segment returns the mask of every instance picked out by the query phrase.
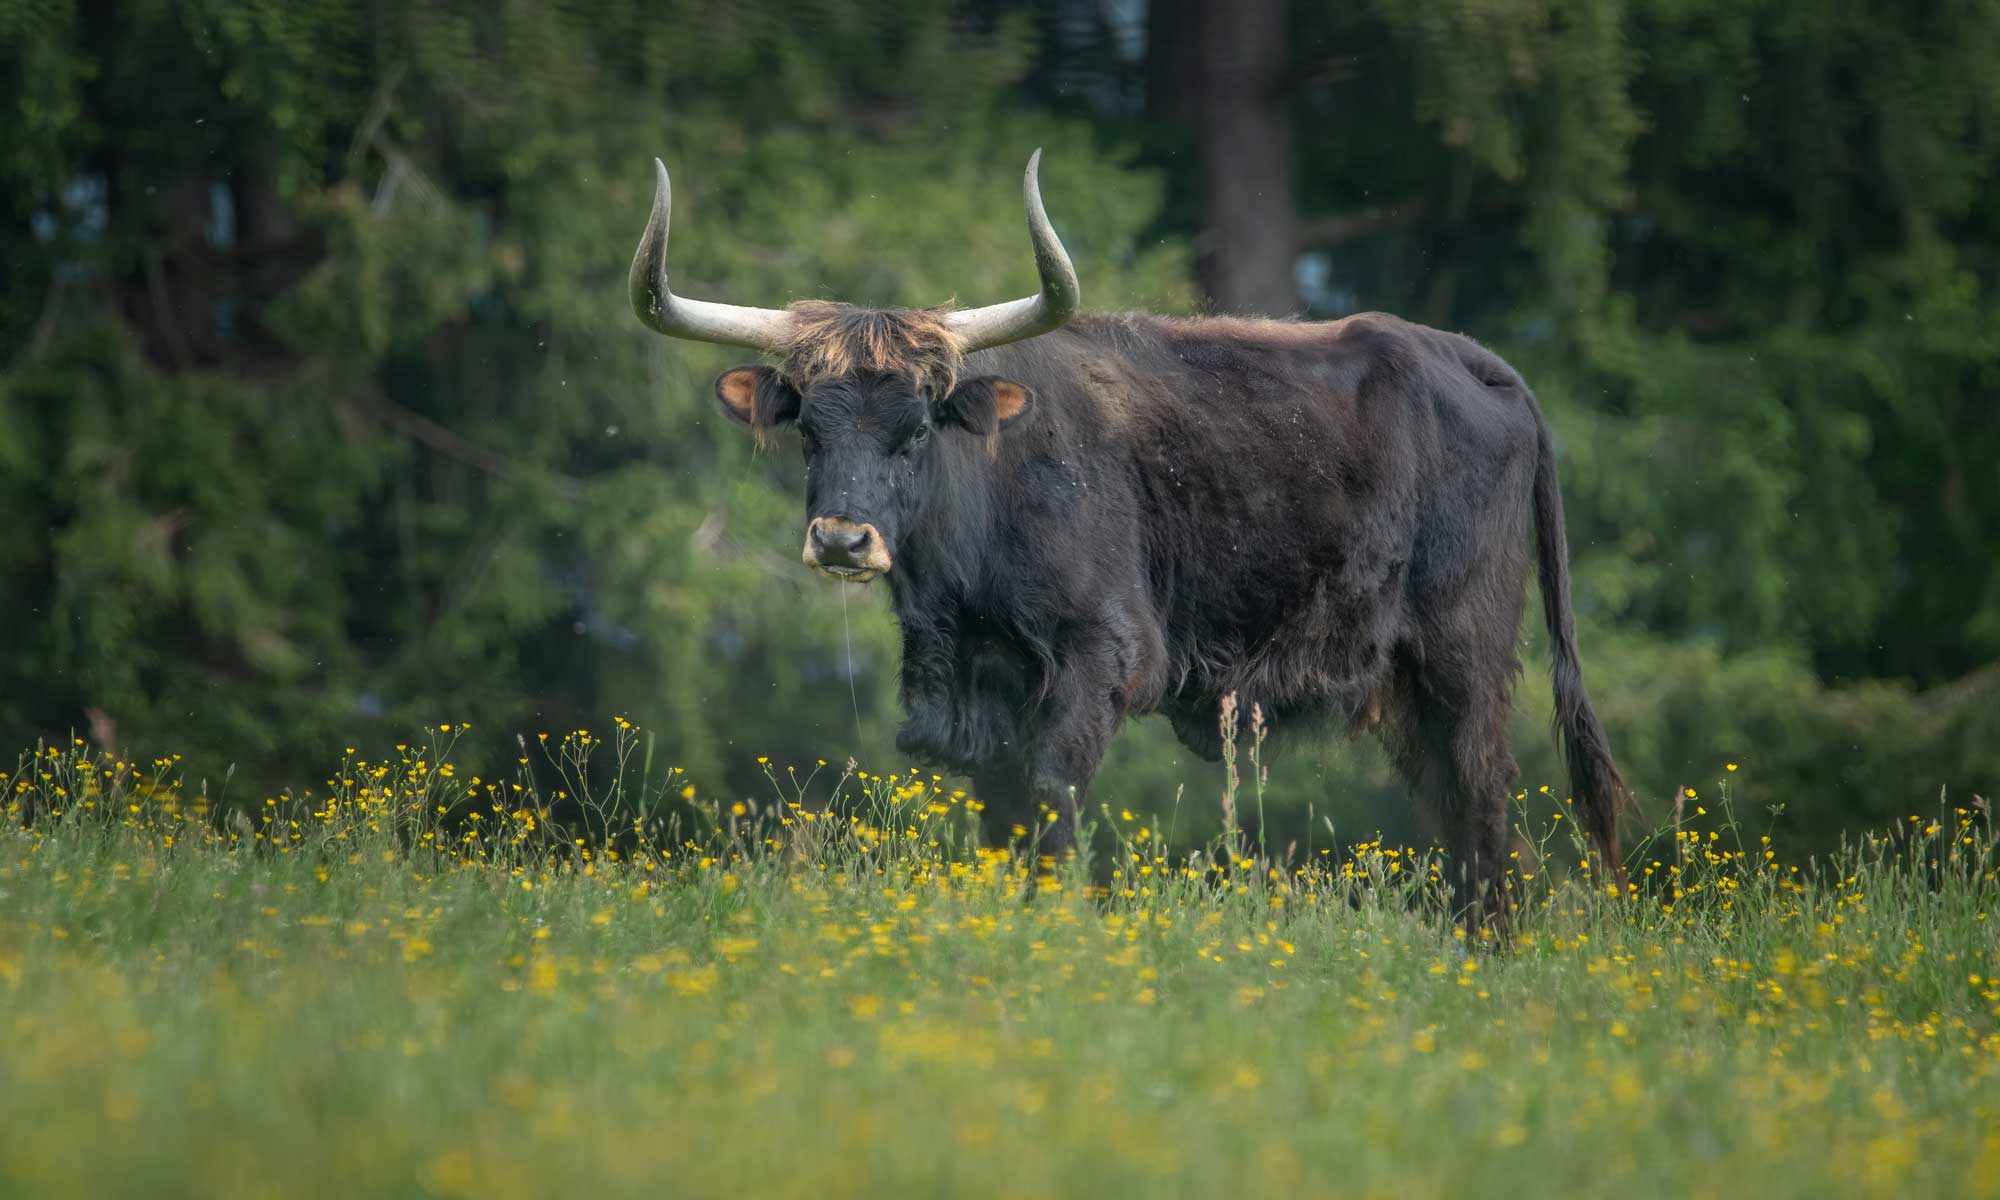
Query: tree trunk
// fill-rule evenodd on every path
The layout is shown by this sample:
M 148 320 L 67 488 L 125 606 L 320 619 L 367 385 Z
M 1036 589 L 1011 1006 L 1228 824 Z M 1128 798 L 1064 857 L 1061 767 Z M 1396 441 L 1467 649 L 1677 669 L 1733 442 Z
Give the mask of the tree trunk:
M 1286 0 L 1197 0 L 1200 32 L 1194 84 L 1204 177 L 1205 227 L 1198 246 L 1198 278 L 1211 303 L 1221 311 L 1283 316 L 1298 308 L 1294 265 L 1299 249 L 1299 220 L 1294 197 L 1290 130 L 1282 86 L 1288 59 Z
M 1147 11 L 1145 75 L 1147 117 L 1163 125 L 1191 127 L 1198 111 L 1199 67 L 1201 60 L 1201 10 L 1204 0 L 1148 0 Z

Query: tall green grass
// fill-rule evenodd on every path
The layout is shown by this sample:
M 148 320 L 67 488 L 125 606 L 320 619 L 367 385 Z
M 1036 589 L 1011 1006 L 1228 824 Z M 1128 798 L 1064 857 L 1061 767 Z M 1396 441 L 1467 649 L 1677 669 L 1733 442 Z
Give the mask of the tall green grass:
M 1564 863 L 1565 820 L 1535 829 L 1513 874 L 1518 929 L 1511 948 L 1471 946 L 1439 916 L 1435 857 L 1373 842 L 1167 854 L 1168 825 L 1195 813 L 1092 812 L 1094 861 L 1037 865 L 973 846 L 978 802 L 927 776 L 771 768 L 768 798 L 716 803 L 649 757 L 644 737 L 621 722 L 611 734 L 524 745 L 521 775 L 495 782 L 450 766 L 450 728 L 375 762 L 349 757 L 313 791 L 247 802 L 186 781 L 174 759 L 129 763 L 81 745 L 40 749 L 12 776 L 0 846 L 0 1192 L 22 1195 L 1232 1195 L 1971 1195 L 2000 1193 L 2000 980 L 1993 829 L 1983 809 L 1946 809 L 1860 841 L 1833 861 L 1783 865 L 1716 802 L 1634 852 L 1634 891 L 1619 897 Z

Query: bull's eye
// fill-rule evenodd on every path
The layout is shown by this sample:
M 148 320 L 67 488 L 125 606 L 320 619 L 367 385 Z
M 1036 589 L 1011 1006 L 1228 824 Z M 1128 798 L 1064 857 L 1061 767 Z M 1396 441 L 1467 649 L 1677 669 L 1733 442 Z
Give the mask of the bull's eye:
M 810 430 L 800 429 L 802 452 L 808 460 L 818 453 L 819 447 L 818 440 Z
M 922 448 L 928 441 L 931 435 L 931 428 L 927 425 L 922 425 L 915 431 L 905 443 L 902 449 L 904 454 L 910 454 Z

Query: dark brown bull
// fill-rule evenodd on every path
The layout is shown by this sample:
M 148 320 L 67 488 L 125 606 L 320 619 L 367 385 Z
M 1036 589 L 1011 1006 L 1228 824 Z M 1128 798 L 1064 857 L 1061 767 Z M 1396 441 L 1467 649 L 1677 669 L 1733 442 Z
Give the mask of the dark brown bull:
M 798 429 L 807 466 L 805 563 L 855 582 L 887 577 L 903 636 L 901 748 L 972 776 L 996 836 L 1051 809 L 1061 814 L 1042 847 L 1064 848 L 1081 798 L 1122 719 L 1160 710 L 1197 754 L 1218 755 L 1218 704 L 1232 691 L 1280 725 L 1378 726 L 1397 767 L 1442 825 L 1461 907 L 1502 923 L 1507 794 L 1517 771 L 1504 735 L 1531 542 L 1553 651 L 1556 720 L 1578 810 L 1600 856 L 1619 875 L 1617 820 L 1625 792 L 1579 672 L 1554 448 L 1534 395 L 1504 361 L 1470 339 L 1374 313 L 1318 324 L 1126 314 L 1077 316 L 1077 277 L 1042 208 L 1035 155 L 1024 180 L 1029 227 L 1042 286 L 1037 296 L 973 310 L 876 310 L 816 301 L 768 311 L 677 298 L 664 270 L 672 198 L 662 165 L 654 211 L 631 268 L 631 298 L 641 319 L 660 333 L 767 350 L 778 362 L 725 371 L 715 387 L 723 411 L 762 438 L 779 425 Z

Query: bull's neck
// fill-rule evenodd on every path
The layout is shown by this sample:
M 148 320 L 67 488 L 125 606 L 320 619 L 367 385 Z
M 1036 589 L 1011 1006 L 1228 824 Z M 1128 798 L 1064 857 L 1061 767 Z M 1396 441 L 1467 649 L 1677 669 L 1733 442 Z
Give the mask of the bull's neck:
M 983 439 L 966 438 L 949 447 L 930 475 L 929 489 L 916 518 L 903 535 L 889 579 L 899 618 L 941 596 L 963 599 L 984 590 L 1000 535 L 997 474 Z

